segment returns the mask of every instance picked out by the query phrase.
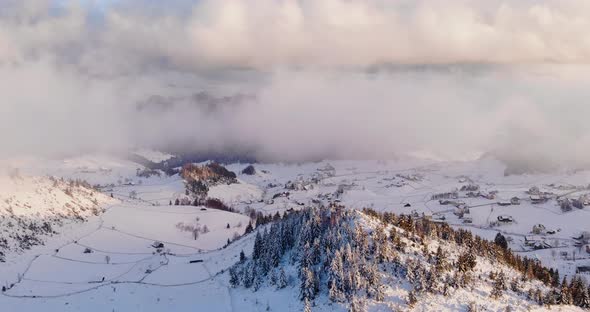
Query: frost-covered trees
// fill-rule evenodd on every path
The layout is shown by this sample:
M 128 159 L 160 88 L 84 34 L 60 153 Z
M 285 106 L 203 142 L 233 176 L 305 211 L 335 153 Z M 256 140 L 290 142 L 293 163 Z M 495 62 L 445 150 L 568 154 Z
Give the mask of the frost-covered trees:
M 303 267 L 301 275 L 302 275 L 300 289 L 300 298 L 303 300 L 311 300 L 315 299 L 315 297 L 319 290 L 318 279 L 315 272 L 311 269 L 307 267 Z
M 229 281 L 231 286 L 234 287 L 238 286 L 240 283 L 241 278 L 240 274 L 241 272 L 239 268 L 234 266 L 229 269 L 230 280 Z
M 287 276 L 286 275 L 285 271 L 281 268 L 278 273 L 277 288 L 280 289 L 285 288 L 288 284 Z
M 468 251 L 461 253 L 459 257 L 458 256 L 457 264 L 458 270 L 461 272 L 468 272 L 474 269 L 477 263 L 474 254 L 471 252 Z
M 491 277 L 493 284 L 491 293 L 491 297 L 495 298 L 499 298 L 502 297 L 503 293 L 506 289 L 506 278 L 504 272 L 500 271 L 502 272 L 496 273 L 492 272 L 493 274 Z
M 435 271 L 437 275 L 443 274 L 449 270 L 450 269 L 449 264 L 447 259 L 447 255 L 440 246 L 438 246 L 435 258 L 436 263 L 435 266 Z
M 568 305 L 573 304 L 573 297 L 566 279 L 564 276 L 561 286 L 560 291 L 559 289 L 558 302 L 559 304 Z
M 512 291 L 518 294 L 528 293 L 530 298 L 552 304 L 559 303 L 559 291 L 545 293 L 524 287 L 529 279 L 538 279 L 547 285 L 552 285 L 559 274 L 542 266 L 539 261 L 515 255 L 501 244 L 484 240 L 465 230 L 456 230 L 445 224 L 433 223 L 427 220 L 365 210 L 366 214 L 377 221 L 372 229 L 358 223 L 358 213 L 339 207 L 324 208 L 310 208 L 292 212 L 269 220 L 270 224 L 257 227 L 252 256 L 247 258 L 241 253 L 239 262 L 229 270 L 230 284 L 234 287 L 242 286 L 255 291 L 266 284 L 277 289 L 288 287 L 289 282 L 300 295 L 301 300 L 311 306 L 319 294 L 326 294 L 331 301 L 348 305 L 368 299 L 379 301 L 385 297 L 382 278 L 396 277 L 407 280 L 411 291 L 408 295 L 408 304 L 414 305 L 423 293 L 448 295 L 458 288 L 472 286 L 475 280 L 474 273 L 479 257 L 508 266 L 521 273 L 524 278 L 522 284 L 515 278 L 508 280 L 502 271 L 490 275 L 493 288 L 492 297 L 499 298 L 506 292 L 509 284 Z M 578 306 L 588 305 L 588 286 L 576 279 L 569 285 L 565 285 L 571 297 L 566 298 Z M 290 266 L 296 273 L 288 276 L 282 266 Z M 432 241 L 437 248 L 434 253 Z
M 391 253 L 390 246 L 387 235 L 383 226 L 378 226 L 373 234 L 373 247 L 374 253 L 376 258 L 379 263 L 383 263 L 385 261 L 390 259 Z
M 343 292 L 344 288 L 344 274 L 342 256 L 339 250 L 337 250 L 334 255 L 330 265 L 330 276 L 329 281 L 330 285 L 329 296 L 330 300 L 336 302 L 343 301 L 345 297 Z

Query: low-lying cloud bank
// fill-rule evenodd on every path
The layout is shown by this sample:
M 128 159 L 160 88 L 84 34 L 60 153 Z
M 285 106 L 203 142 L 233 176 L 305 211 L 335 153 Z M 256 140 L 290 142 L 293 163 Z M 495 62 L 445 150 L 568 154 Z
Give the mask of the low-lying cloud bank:
M 582 36 L 590 26 L 590 5 L 582 1 L 445 1 L 444 5 L 430 1 L 331 0 L 319 1 L 262 0 L 253 2 L 237 1 L 172 1 L 165 6 L 151 1 L 115 2 L 98 6 L 62 1 L 9 0 L 0 4 L 0 114 L 2 155 L 34 153 L 59 154 L 86 151 L 120 151 L 135 147 L 222 152 L 227 150 L 248 152 L 264 160 L 302 160 L 322 158 L 389 158 L 402 154 L 419 154 L 444 159 L 469 159 L 490 151 L 506 159 L 546 162 L 575 167 L 587 165 L 590 154 L 589 96 L 590 42 Z M 149 99 L 167 103 L 165 109 L 140 109 Z

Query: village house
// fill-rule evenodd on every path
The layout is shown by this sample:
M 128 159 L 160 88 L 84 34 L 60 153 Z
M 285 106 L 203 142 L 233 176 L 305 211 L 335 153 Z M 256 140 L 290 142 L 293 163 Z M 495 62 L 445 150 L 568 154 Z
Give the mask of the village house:
M 546 228 L 543 224 L 538 224 L 533 226 L 532 233 L 537 235 L 541 234 L 545 232 Z
M 547 202 L 548 199 L 540 195 L 530 195 L 530 199 L 533 204 L 541 204 Z

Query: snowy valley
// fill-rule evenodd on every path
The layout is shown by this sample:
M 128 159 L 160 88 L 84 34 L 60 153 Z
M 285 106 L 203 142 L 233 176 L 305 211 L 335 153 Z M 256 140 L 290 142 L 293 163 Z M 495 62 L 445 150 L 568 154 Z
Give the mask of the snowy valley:
M 21 162 L 3 178 L 2 247 L 0 306 L 34 312 L 41 306 L 60 311 L 132 311 L 201 311 L 394 311 L 416 310 L 482 311 L 575 310 L 587 306 L 588 286 L 584 268 L 590 267 L 590 258 L 586 250 L 588 227 L 585 205 L 578 207 L 590 191 L 584 186 L 590 177 L 590 171 L 504 176 L 505 165 L 489 157 L 471 162 L 444 163 L 411 158 L 393 161 L 328 161 L 291 164 L 188 163 L 165 172 L 153 166 L 167 161 L 161 157 L 142 165 L 124 158 L 103 155 L 78 157 L 62 160 L 36 160 L 29 165 Z

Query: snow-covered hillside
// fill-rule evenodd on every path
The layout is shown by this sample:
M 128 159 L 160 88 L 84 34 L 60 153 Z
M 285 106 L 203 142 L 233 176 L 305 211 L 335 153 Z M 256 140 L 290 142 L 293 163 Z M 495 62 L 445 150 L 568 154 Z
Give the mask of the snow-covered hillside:
M 68 223 L 83 222 L 94 216 L 98 216 L 104 208 L 115 202 L 115 200 L 91 188 L 89 184 L 76 180 L 65 180 L 52 177 L 34 177 L 21 175 L 18 171 L 13 171 L 8 175 L 0 175 L 0 237 L 0 260 L 4 260 L 4 254 L 11 252 L 21 252 L 35 245 L 43 244 L 47 237 L 61 232 L 61 227 Z
M 368 211 L 368 214 L 346 210 L 343 206 L 334 208 L 310 209 L 290 215 L 257 235 L 251 257 L 242 260 L 230 269 L 230 283 L 239 291 L 249 289 L 253 292 L 248 301 L 254 304 L 265 297 L 270 287 L 286 301 L 298 298 L 303 301 L 303 311 L 395 311 L 399 310 L 434 311 L 451 310 L 520 311 L 541 310 L 566 300 L 590 307 L 589 286 L 580 284 L 580 288 L 552 288 L 552 283 L 559 287 L 559 277 L 532 259 L 520 258 L 492 242 L 486 242 L 466 231 L 457 231 L 443 224 L 433 223 L 427 220 Z M 274 300 L 267 305 L 271 310 L 283 308 L 281 304 Z M 576 311 L 577 307 L 565 306 L 561 311 Z

